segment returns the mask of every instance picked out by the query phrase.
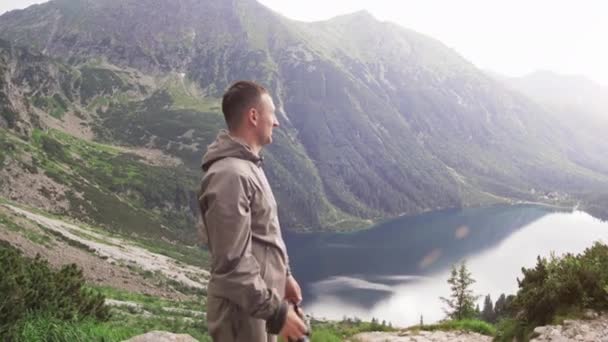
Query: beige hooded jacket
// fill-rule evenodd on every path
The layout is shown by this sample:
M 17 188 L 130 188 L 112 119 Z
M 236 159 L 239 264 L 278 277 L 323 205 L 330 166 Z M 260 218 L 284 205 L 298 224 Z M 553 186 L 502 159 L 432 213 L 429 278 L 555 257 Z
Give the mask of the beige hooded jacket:
M 201 183 L 199 201 L 202 217 L 201 235 L 207 240 L 211 256 L 211 277 L 208 287 L 207 318 L 210 332 L 214 340 L 229 341 L 267 341 L 266 331 L 276 335 L 284 323 L 287 304 L 283 301 L 286 279 L 289 273 L 287 253 L 279 225 L 277 207 L 273 194 L 262 168 L 262 159 L 251 151 L 249 147 L 223 130 L 218 135 L 215 142 L 210 145 L 203 159 L 204 176 Z

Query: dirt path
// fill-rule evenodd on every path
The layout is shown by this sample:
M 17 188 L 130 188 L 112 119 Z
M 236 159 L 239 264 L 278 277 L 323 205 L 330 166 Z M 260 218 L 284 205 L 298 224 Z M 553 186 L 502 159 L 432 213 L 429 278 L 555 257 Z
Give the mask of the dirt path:
M 78 264 L 85 269 L 85 274 L 90 273 L 96 282 L 112 279 L 111 283 L 119 282 L 129 278 L 125 273 L 132 275 L 128 267 L 162 274 L 166 278 L 175 280 L 189 287 L 202 289 L 206 287 L 209 274 L 206 270 L 181 263 L 169 257 L 151 252 L 122 239 L 111 237 L 68 223 L 41 215 L 7 204 L 2 204 L 0 206 L 34 223 L 58 233 L 70 240 L 76 241 L 88 247 L 93 253 L 74 247 L 69 248 L 53 249 L 40 245 L 36 245 L 17 233 L 10 234 L 11 243 L 19 245 L 24 249 L 30 250 L 29 254 L 35 252 L 47 257 L 53 263 L 59 261 L 64 264 L 73 262 Z M 139 283 L 145 283 L 146 279 L 140 276 Z M 127 267 L 119 267 L 121 264 Z

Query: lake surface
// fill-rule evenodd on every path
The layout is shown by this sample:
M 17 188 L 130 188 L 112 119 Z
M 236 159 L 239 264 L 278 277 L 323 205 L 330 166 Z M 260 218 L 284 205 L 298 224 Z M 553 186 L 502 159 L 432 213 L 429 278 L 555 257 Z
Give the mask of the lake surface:
M 357 317 L 370 321 L 372 317 L 400 326 L 417 325 L 422 314 L 425 323 L 432 323 L 445 317 L 439 297 L 450 295 L 447 280 L 453 264 L 465 259 L 476 282 L 473 288 L 478 295 L 490 294 L 494 302 L 501 293 L 514 294 L 517 290 L 517 278 L 521 276 L 521 268 L 535 266 L 537 255 L 548 256 L 553 252 L 559 255 L 568 252 L 579 253 L 597 241 L 608 242 L 608 224 L 580 211 L 562 212 L 541 206 L 519 205 L 456 210 L 437 211 L 416 216 L 399 218 L 380 224 L 369 230 L 347 234 L 302 234 L 286 233 L 285 238 L 289 250 L 292 269 L 304 291 L 304 309 L 316 317 L 339 320 L 345 317 Z M 483 296 L 479 301 L 482 308 Z

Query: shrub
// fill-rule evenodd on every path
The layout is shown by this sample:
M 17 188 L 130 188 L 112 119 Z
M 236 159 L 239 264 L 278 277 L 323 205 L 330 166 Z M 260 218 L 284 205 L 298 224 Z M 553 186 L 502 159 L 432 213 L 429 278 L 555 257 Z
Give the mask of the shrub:
M 497 332 L 494 326 L 484 321 L 475 319 L 465 319 L 463 320 L 451 320 L 432 325 L 424 326 L 423 325 L 422 329 L 431 331 L 438 330 L 447 331 L 452 330 L 467 331 L 479 333 L 484 335 L 493 336 Z
M 87 318 L 91 318 L 103 321 L 109 318 L 109 308 L 104 305 L 105 297 L 93 290 L 82 287 L 85 283 L 82 272 L 75 264 L 67 265 L 56 271 L 50 268 L 48 262 L 37 256 L 33 259 L 23 257 L 19 251 L 4 242 L 0 247 L 0 336 L 3 340 L 16 333 L 15 327 L 19 326 L 18 322 L 29 315 L 46 314 L 51 319 L 67 321 L 77 321 Z
M 499 339 L 506 341 L 516 337 L 523 340 L 527 339 L 530 332 L 537 326 L 555 323 L 558 317 L 574 317 L 585 309 L 604 310 L 608 309 L 608 246 L 598 242 L 581 254 L 575 255 L 569 253 L 559 257 L 544 258 L 538 257 L 536 266 L 530 269 L 522 268 L 523 279 L 518 279 L 519 291 L 507 308 L 511 317 L 500 324 L 497 336 L 504 336 Z

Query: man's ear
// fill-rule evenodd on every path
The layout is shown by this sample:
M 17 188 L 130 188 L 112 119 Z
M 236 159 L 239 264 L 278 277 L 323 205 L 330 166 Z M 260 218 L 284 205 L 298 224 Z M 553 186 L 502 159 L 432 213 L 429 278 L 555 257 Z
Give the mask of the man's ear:
M 257 127 L 259 117 L 259 113 L 255 107 L 251 107 L 247 113 L 247 119 L 252 125 Z

